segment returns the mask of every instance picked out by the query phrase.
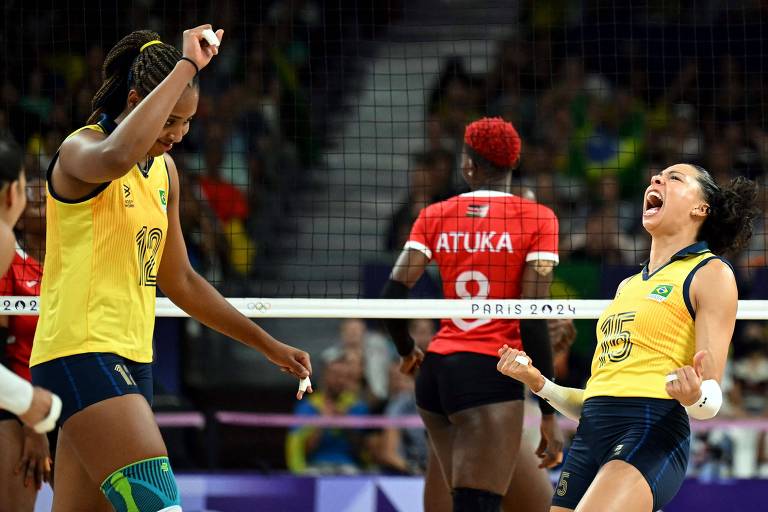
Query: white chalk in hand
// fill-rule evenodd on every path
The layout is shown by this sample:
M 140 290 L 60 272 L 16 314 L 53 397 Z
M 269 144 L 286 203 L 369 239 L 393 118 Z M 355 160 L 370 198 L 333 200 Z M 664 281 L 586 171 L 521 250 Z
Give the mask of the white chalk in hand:
M 206 29 L 202 31 L 202 35 L 209 45 L 218 47 L 220 44 L 220 42 L 214 31 L 211 29 Z
M 678 380 L 678 377 L 676 373 L 671 373 L 666 375 L 666 383 L 674 382 L 674 381 Z
M 529 359 L 526 357 L 521 355 L 517 355 L 514 360 L 522 365 L 527 366 L 529 365 Z

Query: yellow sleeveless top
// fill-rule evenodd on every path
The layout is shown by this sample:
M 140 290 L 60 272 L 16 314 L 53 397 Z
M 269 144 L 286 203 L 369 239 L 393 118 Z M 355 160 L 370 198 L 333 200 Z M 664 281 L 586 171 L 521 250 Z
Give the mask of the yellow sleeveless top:
M 167 204 L 170 182 L 163 156 L 154 158 L 145 176 L 136 165 L 122 177 L 99 186 L 95 191 L 79 201 L 71 201 L 58 197 L 52 187 L 50 178 L 58 153 L 49 166 L 48 174 L 46 254 L 41 289 L 40 315 L 30 361 L 31 366 L 69 355 L 94 352 L 114 353 L 137 362 L 151 362 L 153 357 L 152 340 L 155 316 L 156 278 L 166 239 L 167 227 Z M 95 125 L 88 125 L 74 132 L 70 136 L 87 129 L 108 133 L 108 121 Z
M 616 296 L 599 318 L 596 330 L 598 343 L 592 360 L 591 373 L 584 395 L 585 399 L 595 396 L 670 398 L 665 389 L 667 374 L 682 366 L 692 364 L 695 347 L 694 312 L 689 295 L 690 284 L 696 271 L 710 260 L 718 257 L 710 252 L 705 242 L 698 242 L 675 254 L 669 262 L 650 275 L 646 266 L 641 273 L 631 277 L 618 292 Z

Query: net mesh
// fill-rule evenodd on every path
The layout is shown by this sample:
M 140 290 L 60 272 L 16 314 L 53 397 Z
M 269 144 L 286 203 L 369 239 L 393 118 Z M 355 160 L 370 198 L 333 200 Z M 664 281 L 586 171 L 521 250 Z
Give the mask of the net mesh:
M 31 256 L 41 259 L 41 178 L 63 138 L 87 120 L 92 96 L 101 84 L 100 68 L 107 51 L 120 37 L 140 27 L 154 30 L 180 48 L 182 31 L 205 21 L 227 29 L 221 55 L 202 74 L 200 104 L 188 136 L 173 151 L 181 179 L 181 220 L 191 263 L 228 298 L 359 299 L 377 298 L 421 208 L 468 190 L 460 172 L 464 126 L 481 116 L 500 116 L 514 123 L 523 141 L 522 157 L 511 183 L 516 194 L 532 193 L 559 216 L 560 260 L 551 291 L 554 299 L 610 299 L 618 283 L 647 258 L 649 241 L 641 225 L 642 193 L 652 173 L 681 160 L 704 165 L 720 183 L 738 175 L 764 182 L 768 155 L 764 22 L 768 15 L 763 1 L 667 2 L 445 0 L 338 2 L 305 0 L 174 2 L 156 0 L 43 2 L 4 1 L 0 29 L 0 133 L 10 133 L 24 148 L 30 206 L 17 229 L 20 244 Z M 286 383 L 259 371 L 258 357 L 187 320 L 158 321 L 158 336 L 178 341 L 158 356 L 177 365 L 170 386 L 189 391 L 229 385 L 264 386 Z M 749 248 L 734 258 L 742 300 L 768 299 L 765 220 L 759 216 Z M 337 322 L 310 319 L 298 321 L 265 320 L 266 328 L 319 354 L 336 336 Z M 740 322 L 733 342 L 736 365 L 758 355 L 764 360 L 768 339 L 764 321 Z M 444 294 L 438 270 L 431 266 L 413 291 L 415 297 L 440 299 Z M 574 350 L 583 371 L 594 346 L 593 324 L 583 321 Z M 378 317 L 383 308 L 348 302 L 348 316 Z M 243 299 L 243 311 L 262 317 L 270 299 Z M 761 302 L 743 303 L 750 319 L 763 320 Z M 737 375 L 754 399 L 767 380 L 755 384 Z M 339 318 L 342 304 L 328 303 L 322 316 Z M 396 311 L 403 316 L 426 316 L 405 305 Z M 768 405 L 756 399 L 746 402 L 766 415 Z M 6 286 L 0 295 L 18 295 Z M 5 299 L 17 312 L 16 299 Z
M 420 208 L 467 190 L 459 170 L 464 125 L 480 116 L 501 116 L 515 124 L 523 140 L 523 154 L 514 181 L 558 213 L 562 256 L 554 293 L 568 298 L 608 298 L 618 281 L 647 257 L 648 240 L 640 224 L 641 194 L 651 174 L 674 162 L 687 161 L 704 165 L 721 182 L 737 174 L 762 179 L 766 148 L 762 22 L 765 12 L 759 3 L 743 1 L 703 8 L 695 2 L 644 3 L 625 6 L 618 2 L 528 2 L 426 1 L 414 2 L 333 3 L 273 1 L 253 5 L 231 1 L 212 7 L 181 8 L 165 2 L 108 2 L 92 7 L 84 3 L 8 2 L 4 4 L 1 129 L 12 133 L 26 150 L 29 177 L 41 177 L 62 139 L 89 117 L 91 97 L 101 83 L 100 64 L 111 45 L 133 29 L 147 26 L 178 47 L 182 29 L 206 18 L 228 29 L 223 53 L 202 75 L 200 106 L 184 143 L 173 150 L 182 177 L 182 221 L 193 265 L 229 296 L 340 298 L 375 297 Z M 749 249 L 737 258 L 747 299 L 760 294 L 765 243 L 761 221 Z M 440 283 L 434 274 L 424 278 L 425 295 L 439 297 Z

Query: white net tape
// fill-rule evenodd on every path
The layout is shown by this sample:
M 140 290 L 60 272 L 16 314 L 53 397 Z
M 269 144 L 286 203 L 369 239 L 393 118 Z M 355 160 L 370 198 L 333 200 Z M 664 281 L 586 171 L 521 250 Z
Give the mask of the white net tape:
M 285 298 L 228 298 L 229 302 L 244 315 L 253 318 L 413 318 L 424 318 L 428 319 L 449 318 L 477 319 L 492 318 L 521 319 L 544 318 L 597 319 L 610 300 L 462 300 L 410 299 L 311 299 Z M 2 296 L 0 300 L 0 315 L 36 315 L 39 311 L 40 302 L 38 297 L 22 296 Z M 768 300 L 744 300 L 739 302 L 737 320 L 768 320 Z M 184 317 L 188 315 L 166 298 L 157 298 L 157 317 Z

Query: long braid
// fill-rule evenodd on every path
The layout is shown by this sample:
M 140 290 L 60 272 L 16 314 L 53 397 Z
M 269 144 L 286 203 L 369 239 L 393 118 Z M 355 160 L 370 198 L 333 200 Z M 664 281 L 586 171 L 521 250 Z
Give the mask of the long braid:
M 158 34 L 149 30 L 139 30 L 129 34 L 116 43 L 106 56 L 102 71 L 103 83 L 92 99 L 92 112 L 87 123 L 95 123 L 103 112 L 114 119 L 124 110 L 129 89 L 135 89 L 140 96 L 144 97 L 160 84 L 173 69 L 182 56 L 181 52 L 173 46 L 165 43 L 151 45 L 140 51 L 143 45 L 151 41 L 161 39 Z

